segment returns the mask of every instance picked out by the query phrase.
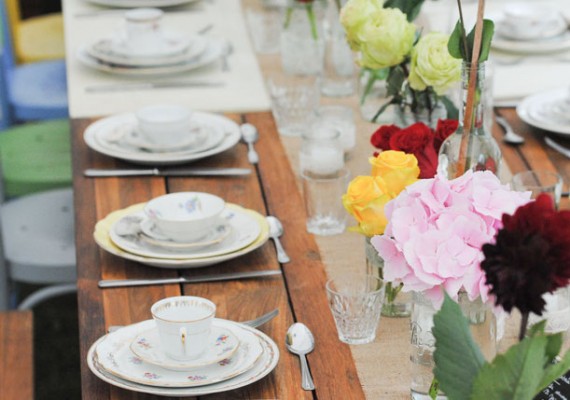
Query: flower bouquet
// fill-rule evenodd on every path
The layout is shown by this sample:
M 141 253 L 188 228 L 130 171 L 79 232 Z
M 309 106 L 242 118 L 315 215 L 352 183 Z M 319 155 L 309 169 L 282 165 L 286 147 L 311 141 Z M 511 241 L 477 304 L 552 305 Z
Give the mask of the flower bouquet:
M 485 282 L 490 287 L 489 293 L 494 296 L 496 305 L 509 312 L 515 307 L 522 315 L 519 336 L 519 343 L 513 346 L 504 354 L 498 356 L 491 362 L 485 362 L 467 327 L 466 321 L 458 307 L 447 296 L 442 308 L 434 318 L 433 332 L 436 342 L 434 373 L 440 387 L 450 400 L 459 399 L 477 399 L 498 400 L 503 399 L 530 400 L 544 388 L 570 368 L 570 351 L 561 358 L 558 357 L 563 341 L 562 333 L 547 336 L 544 332 L 545 320 L 527 330 L 529 313 L 542 314 L 545 306 L 544 294 L 568 285 L 570 278 L 570 211 L 556 211 L 551 197 L 543 194 L 534 201 L 517 209 L 514 215 L 503 214 L 501 227 L 490 243 L 483 245 L 484 259 L 481 264 Z
M 371 119 L 374 123 L 392 105 L 399 120 L 396 125 L 406 126 L 415 122 L 422 121 L 431 126 L 439 118 L 457 119 L 457 110 L 453 104 L 445 95 L 448 89 L 460 79 L 461 61 L 451 57 L 447 49 L 449 36 L 441 33 L 433 32 L 422 36 L 415 25 L 411 22 L 419 12 L 423 0 L 391 1 L 359 0 L 349 0 L 341 11 L 341 22 L 346 30 L 347 38 L 352 49 L 359 52 L 358 64 L 365 70 L 369 78 L 364 85 L 361 101 L 363 103 L 377 81 L 385 81 L 387 101 L 377 111 Z
M 387 223 L 384 208 L 387 203 L 394 198 L 407 186 L 417 181 L 420 170 L 415 156 L 398 151 L 385 151 L 374 157 L 369 158 L 372 168 L 371 175 L 355 177 L 350 183 L 346 193 L 342 196 L 342 201 L 345 208 L 357 221 L 359 225 L 348 229 L 363 234 L 366 238 L 366 248 L 368 273 L 379 276 L 382 280 L 382 261 L 370 245 L 370 237 L 383 233 Z M 388 283 L 382 313 L 386 316 L 408 316 L 411 304 L 398 296 L 403 285 Z

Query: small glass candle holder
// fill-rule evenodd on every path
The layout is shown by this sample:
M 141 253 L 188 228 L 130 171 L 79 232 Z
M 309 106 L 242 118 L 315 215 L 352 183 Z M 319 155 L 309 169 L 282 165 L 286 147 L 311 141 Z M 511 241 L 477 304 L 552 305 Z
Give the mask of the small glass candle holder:
M 327 124 L 314 124 L 311 129 L 302 136 L 303 139 L 299 156 L 300 162 L 300 170 L 301 174 L 308 173 L 316 176 L 323 177 L 335 174 L 344 167 L 344 152 L 341 140 L 341 131 Z

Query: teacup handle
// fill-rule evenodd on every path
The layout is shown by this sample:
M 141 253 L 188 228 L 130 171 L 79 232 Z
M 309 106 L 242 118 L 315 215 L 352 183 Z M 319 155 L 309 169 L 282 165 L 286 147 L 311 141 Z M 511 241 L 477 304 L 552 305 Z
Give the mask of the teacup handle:
M 187 332 L 185 327 L 181 327 L 179 330 L 180 339 L 181 341 L 184 355 L 186 355 L 186 346 Z

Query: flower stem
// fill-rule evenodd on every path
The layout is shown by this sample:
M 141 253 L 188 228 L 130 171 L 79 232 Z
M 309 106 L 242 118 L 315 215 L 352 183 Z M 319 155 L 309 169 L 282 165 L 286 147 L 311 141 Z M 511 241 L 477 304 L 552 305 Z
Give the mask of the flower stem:
M 310 2 L 306 4 L 307 13 L 309 20 L 310 23 L 312 36 L 314 40 L 318 40 L 318 33 L 316 24 L 316 20 L 313 8 L 313 6 Z
M 529 316 L 529 312 L 525 312 L 527 313 L 522 313 L 521 323 L 519 333 L 519 341 L 522 341 L 524 338 L 526 333 L 528 322 Z
M 293 9 L 292 7 L 288 7 L 286 11 L 284 24 L 284 28 L 286 29 L 288 28 L 290 24 L 293 11 Z

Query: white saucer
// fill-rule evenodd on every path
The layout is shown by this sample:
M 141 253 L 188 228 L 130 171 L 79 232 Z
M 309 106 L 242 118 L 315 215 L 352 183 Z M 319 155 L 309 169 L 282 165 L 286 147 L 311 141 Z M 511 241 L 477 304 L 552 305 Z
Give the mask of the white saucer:
M 236 208 L 228 207 L 222 212 L 221 217 L 231 228 L 231 232 L 222 240 L 210 246 L 195 248 L 185 248 L 158 246 L 149 243 L 147 240 L 142 239 L 138 233 L 133 234 L 129 232 L 126 235 L 122 226 L 122 220 L 127 219 L 132 220 L 133 216 L 140 217 L 142 220 L 146 219 L 144 212 L 140 211 L 125 216 L 114 223 L 111 228 L 109 234 L 111 241 L 116 245 L 126 251 L 140 256 L 175 260 L 188 259 L 194 259 L 214 257 L 234 252 L 246 247 L 254 242 L 259 236 L 261 232 L 261 228 L 257 220 L 248 213 Z
M 93 235 L 95 242 L 104 250 L 119 257 L 141 263 L 142 264 L 160 268 L 177 269 L 184 269 L 205 267 L 237 258 L 241 256 L 252 252 L 266 243 L 269 238 L 269 227 L 265 217 L 253 210 L 243 208 L 234 204 L 226 203 L 227 207 L 249 214 L 250 217 L 256 220 L 261 229 L 259 236 L 249 245 L 237 251 L 217 256 L 200 258 L 184 259 L 168 259 L 142 256 L 125 251 L 114 244 L 110 237 L 110 233 L 111 229 L 116 222 L 126 216 L 134 214 L 142 210 L 146 203 L 140 203 L 120 210 L 114 211 L 101 220 L 96 223 Z
M 570 135 L 570 123 L 560 119 L 554 114 L 552 114 L 552 108 L 554 104 L 559 104 L 567 99 L 568 95 L 568 88 L 562 88 L 539 93 L 526 97 L 517 107 L 516 111 L 520 118 L 529 125 L 555 133 L 563 135 Z
M 129 44 L 126 36 L 126 32 L 120 32 L 111 38 L 109 44 L 109 50 L 113 53 L 128 58 L 137 58 L 141 57 L 148 58 L 158 58 L 176 55 L 178 55 L 188 50 L 192 43 L 191 38 L 175 32 L 169 31 L 163 31 L 161 40 L 162 44 L 161 48 L 151 53 L 144 51 L 133 49 Z
M 181 51 L 170 54 L 163 54 L 159 56 L 143 56 L 127 54 L 123 52 L 117 52 L 113 45 L 113 39 L 108 38 L 99 40 L 87 46 L 86 50 L 89 55 L 101 61 L 118 65 L 137 67 L 150 67 L 165 66 L 192 61 L 198 58 L 206 49 L 208 45 L 208 40 L 202 36 L 196 35 L 185 39 L 190 42 L 187 47 Z
M 202 386 L 225 381 L 244 373 L 253 368 L 264 352 L 264 348 L 256 335 L 239 324 L 226 320 L 214 319 L 214 326 L 232 330 L 241 343 L 234 356 L 215 363 L 190 370 L 178 371 L 163 368 L 146 362 L 131 351 L 131 344 L 138 334 L 153 328 L 155 324 L 154 319 L 127 326 L 105 336 L 96 343 L 94 353 L 91 353 L 94 361 L 108 373 L 125 380 L 151 386 L 180 388 Z
M 132 146 L 153 152 L 167 152 L 185 150 L 191 147 L 191 150 L 198 151 L 202 148 L 206 140 L 207 134 L 202 127 L 196 126 L 187 128 L 189 135 L 175 145 L 163 145 L 151 142 L 139 132 L 139 128 L 135 126 L 133 129 L 129 129 L 127 133 L 118 140 L 117 143 L 123 143 L 127 145 Z
M 170 7 L 198 1 L 199 0 L 86 0 L 89 2 L 95 4 L 112 7 L 128 8 L 139 7 Z
M 562 16 L 560 18 L 545 25 L 544 29 L 534 32 L 530 30 L 528 31 L 516 33 L 511 31 L 506 21 L 501 21 L 497 23 L 496 29 L 499 36 L 505 38 L 503 39 L 518 41 L 541 40 L 553 38 L 557 37 L 565 33 L 568 28 Z
M 229 224 L 221 224 L 212 229 L 201 239 L 191 242 L 180 242 L 174 241 L 162 235 L 162 233 L 158 231 L 154 223 L 149 219 L 144 219 L 140 224 L 141 233 L 140 238 L 152 245 L 161 247 L 179 249 L 195 249 L 208 246 L 219 243 L 227 237 L 231 233 L 232 229 Z
M 516 40 L 504 37 L 500 35 L 496 35 L 491 42 L 491 47 L 495 49 L 507 52 L 527 54 L 542 54 L 562 51 L 563 50 L 570 49 L 570 33 L 567 29 L 562 34 L 548 38 L 531 40 Z
M 158 331 L 156 327 L 137 334 L 131 343 L 130 350 L 137 356 L 147 363 L 159 366 L 170 370 L 185 371 L 196 368 L 210 365 L 232 357 L 240 345 L 240 342 L 234 333 L 229 329 L 213 325 L 207 349 L 201 357 L 195 360 L 181 361 L 170 358 L 160 349 L 160 341 Z
M 109 339 L 109 335 L 104 336 L 96 341 L 89 350 L 87 356 L 87 363 L 89 368 L 97 377 L 110 384 L 128 390 L 143 393 L 172 397 L 201 396 L 233 390 L 255 383 L 270 373 L 278 363 L 279 357 L 279 350 L 275 342 L 262 332 L 246 326 L 239 325 L 238 335 L 241 341 L 240 349 L 236 352 L 239 354 L 246 345 L 245 334 L 250 333 L 254 337 L 262 348 L 262 353 L 250 368 L 231 378 L 204 386 L 186 387 L 170 387 L 152 386 L 135 382 L 128 378 L 123 378 L 107 371 L 99 360 L 98 351 L 100 346 Z M 146 321 L 142 323 L 128 326 L 117 331 L 119 332 L 125 329 L 131 330 L 126 340 L 132 339 L 139 329 L 144 329 L 150 326 L 150 322 Z M 236 324 L 226 320 L 217 320 L 220 325 L 235 329 Z
M 185 163 L 217 154 L 229 149 L 239 142 L 241 136 L 238 124 L 223 116 L 209 113 L 194 111 L 192 115 L 192 120 L 206 131 L 206 140 L 201 141 L 199 145 L 190 148 L 167 152 L 150 152 L 139 147 L 130 145 L 116 139 L 123 136 L 135 127 L 137 123 L 134 113 L 120 114 L 98 120 L 87 127 L 84 133 L 84 139 L 87 145 L 94 150 L 103 154 L 139 164 L 156 166 L 161 165 L 172 165 Z

